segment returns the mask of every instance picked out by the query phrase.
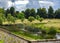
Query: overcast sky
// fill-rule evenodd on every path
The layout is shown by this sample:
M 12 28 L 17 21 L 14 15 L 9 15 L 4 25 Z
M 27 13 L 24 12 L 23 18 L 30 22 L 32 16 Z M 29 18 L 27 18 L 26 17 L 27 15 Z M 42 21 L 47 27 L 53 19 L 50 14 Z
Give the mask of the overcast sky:
M 49 6 L 53 6 L 54 9 L 60 8 L 60 0 L 40 0 L 39 2 L 41 7 L 45 7 L 48 8 Z M 16 0 L 15 5 L 19 10 L 19 7 L 24 6 L 28 3 L 30 2 L 27 0 L 22 1 L 20 0 L 21 1 L 17 1 Z M 10 7 L 12 6 L 12 2 L 10 1 L 4 0 L 0 0 L 0 8 L 1 7 L 5 5 L 6 8 L 7 6 Z M 1 4 L 2 1 L 4 3 Z M 35 0 L 33 0 L 33 1 L 34 1 Z

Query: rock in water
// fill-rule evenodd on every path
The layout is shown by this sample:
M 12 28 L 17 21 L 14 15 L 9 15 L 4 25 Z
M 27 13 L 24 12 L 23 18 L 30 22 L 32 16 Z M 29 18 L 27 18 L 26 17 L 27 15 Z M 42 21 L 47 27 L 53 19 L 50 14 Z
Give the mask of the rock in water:
M 29 0 L 29 3 L 25 6 L 28 8 L 36 8 L 34 9 L 40 8 L 40 5 L 38 0 Z

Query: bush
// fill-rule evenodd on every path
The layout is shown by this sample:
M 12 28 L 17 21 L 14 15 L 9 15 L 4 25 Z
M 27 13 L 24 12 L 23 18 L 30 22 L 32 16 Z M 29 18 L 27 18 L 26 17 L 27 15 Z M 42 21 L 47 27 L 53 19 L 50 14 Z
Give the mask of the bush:
M 39 20 L 40 18 L 39 14 L 38 16 L 37 14 L 36 19 Z
M 31 22 L 35 19 L 35 18 L 31 16 L 27 19 Z
M 40 18 L 39 21 L 42 22 L 43 20 L 43 18 Z
M 29 31 L 27 32 L 36 33 L 40 31 L 40 29 L 35 27 L 27 26 L 26 25 L 25 30 Z
M 54 27 L 51 27 L 49 30 L 48 34 L 52 35 L 56 35 L 57 32 Z
M 0 25 L 2 25 L 3 21 L 2 17 L 1 19 L 0 17 Z

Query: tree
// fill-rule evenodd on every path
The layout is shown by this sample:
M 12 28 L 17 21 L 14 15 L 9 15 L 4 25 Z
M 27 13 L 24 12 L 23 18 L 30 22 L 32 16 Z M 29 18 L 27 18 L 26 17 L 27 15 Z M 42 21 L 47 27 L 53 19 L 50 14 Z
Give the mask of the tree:
M 35 18 L 31 16 L 27 19 L 31 22 L 35 19 Z
M 19 13 L 17 16 L 17 18 L 21 19 L 25 17 L 26 16 L 22 13 Z
M 15 12 L 15 16 L 16 18 L 19 13 L 19 11 L 17 11 Z
M 7 15 L 11 12 L 10 11 L 8 8 L 5 12 L 5 16 L 7 19 Z
M 53 18 L 54 11 L 52 7 L 50 6 L 48 10 L 48 18 Z
M 15 13 L 15 8 L 13 7 L 11 7 L 10 10 L 11 15 L 14 16 L 16 15 L 14 15 Z
M 0 13 L 0 24 L 1 26 L 4 21 L 5 23 L 5 17 L 3 13 Z
M 15 19 L 12 15 L 11 17 L 11 22 L 14 23 L 15 23 Z
M 60 9 L 59 9 L 55 11 L 55 15 L 53 15 L 57 18 L 60 18 Z
M 17 18 L 21 19 L 22 23 L 24 21 L 25 15 L 23 13 L 19 13 L 17 16 Z
M 4 15 L 5 11 L 3 8 L 2 8 L 0 8 L 0 13 L 3 13 Z
M 8 14 L 7 19 L 9 23 L 12 23 L 10 22 L 15 23 L 15 19 L 12 15 L 11 17 L 11 14 Z
M 7 17 L 8 22 L 11 22 L 11 14 L 8 14 Z
M 35 9 L 32 8 L 30 11 L 30 16 L 36 17 L 36 14 Z
M 46 18 L 47 17 L 47 13 L 46 8 L 41 8 L 37 9 L 37 14 L 41 17 Z
M 0 13 L 0 17 L 3 21 L 4 23 L 6 19 L 4 14 L 2 13 Z
M 1 19 L 0 17 L 0 25 L 2 25 L 3 21 L 2 17 Z
M 27 20 L 30 15 L 30 9 L 26 9 L 25 12 L 25 18 L 27 18 Z

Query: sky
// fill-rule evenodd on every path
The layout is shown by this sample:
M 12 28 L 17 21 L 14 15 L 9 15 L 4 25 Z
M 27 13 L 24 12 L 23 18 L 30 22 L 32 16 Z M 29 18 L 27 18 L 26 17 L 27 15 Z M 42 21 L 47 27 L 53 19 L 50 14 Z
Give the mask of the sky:
M 60 8 L 60 0 L 39 0 L 40 7 L 44 7 L 48 9 L 50 7 L 48 6 L 52 6 L 55 10 L 59 8 Z M 17 0 L 15 1 L 15 5 L 14 6 L 16 7 L 16 11 L 17 10 L 25 9 L 26 8 L 26 4 L 30 3 L 29 2 L 28 0 L 21 0 L 17 1 Z M 12 2 L 8 0 L 0 0 L 0 7 L 3 7 L 8 8 L 12 6 Z M 32 0 L 34 1 L 36 0 Z

